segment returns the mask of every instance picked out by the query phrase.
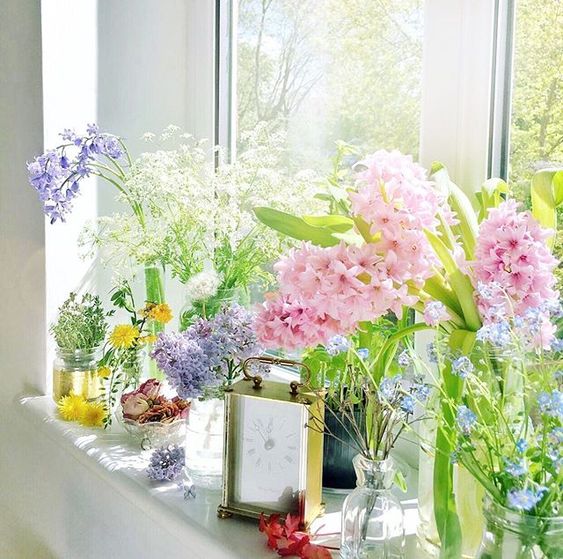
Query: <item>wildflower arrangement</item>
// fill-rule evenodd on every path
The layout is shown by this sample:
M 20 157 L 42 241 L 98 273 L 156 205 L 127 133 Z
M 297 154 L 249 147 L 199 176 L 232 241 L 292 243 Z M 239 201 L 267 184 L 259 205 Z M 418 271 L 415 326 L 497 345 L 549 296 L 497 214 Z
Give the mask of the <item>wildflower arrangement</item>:
M 60 398 L 57 404 L 58 413 L 61 418 L 66 421 L 75 421 L 86 427 L 102 427 L 107 413 L 105 406 L 99 402 L 89 402 L 82 395 L 70 394 Z
M 208 397 L 220 393 L 221 389 L 231 385 L 241 373 L 244 360 L 261 352 L 257 339 L 252 327 L 253 315 L 241 306 L 235 305 L 229 307 L 225 307 L 211 319 L 200 318 L 184 332 L 163 333 L 159 337 L 153 350 L 152 355 L 159 367 L 165 374 L 168 381 L 181 398 Z
M 254 133 L 264 144 L 249 139 L 247 150 L 239 154 L 235 163 L 228 163 L 220 150 L 207 147 L 206 141 L 195 139 L 175 126 L 169 126 L 160 134 L 145 134 L 145 140 L 154 150 L 143 153 L 129 165 L 122 179 L 123 192 L 118 195 L 123 202 L 141 208 L 144 219 L 120 214 L 101 218 L 84 230 L 80 242 L 86 253 L 99 249 L 105 263 L 119 267 L 143 264 L 157 264 L 170 270 L 172 275 L 186 286 L 186 317 L 180 317 L 183 330 L 198 316 L 210 317 L 221 308 L 222 302 L 240 291 L 246 291 L 251 283 L 267 283 L 270 276 L 260 267 L 278 256 L 281 246 L 278 237 L 258 223 L 252 211 L 253 206 L 267 203 L 284 210 L 296 205 L 311 205 L 310 173 L 297 175 L 272 170 L 281 166 L 275 164 L 282 154 L 282 139 L 266 138 L 261 126 Z
M 333 416 L 335 420 L 350 436 L 349 441 L 340 441 L 353 447 L 355 451 L 369 460 L 386 460 L 398 438 L 405 429 L 409 429 L 412 423 L 419 420 L 415 415 L 417 405 L 425 403 L 430 393 L 430 388 L 421 377 L 411 377 L 399 373 L 401 358 L 394 362 L 385 376 L 377 377 L 374 373 L 374 363 L 383 348 L 387 346 L 388 337 L 382 334 L 379 345 L 371 337 L 370 342 L 379 350 L 370 355 L 370 349 L 358 346 L 358 337 L 348 338 L 337 334 L 325 345 L 305 353 L 304 361 L 308 366 L 319 371 L 319 375 L 314 381 L 319 396 L 325 403 L 325 413 Z M 329 436 L 338 438 L 326 422 L 321 422 L 316 419 L 309 427 L 325 432 Z
M 560 515 L 563 486 L 563 419 L 562 372 L 563 362 L 558 356 L 558 349 L 547 351 L 536 341 L 543 331 L 545 319 L 561 317 L 561 306 L 544 305 L 526 310 L 522 316 L 512 317 L 502 313 L 498 320 L 481 328 L 477 333 L 478 339 L 471 358 L 452 352 L 449 346 L 439 341 L 435 346 L 434 357 L 442 368 L 448 361 L 454 376 L 464 380 L 460 400 L 451 399 L 434 376 L 435 383 L 444 403 L 455 422 L 455 429 L 444 431 L 453 449 L 449 461 L 462 464 L 486 491 L 490 498 L 502 506 L 525 514 L 548 518 Z M 492 305 L 499 297 L 496 289 L 490 293 L 482 289 L 480 295 L 484 304 Z M 444 419 L 438 416 L 439 425 Z M 507 303 L 503 299 L 501 309 Z
M 79 350 L 96 348 L 102 344 L 105 338 L 108 326 L 106 319 L 108 315 L 104 310 L 99 297 L 88 293 L 79 298 L 76 293 L 71 293 L 66 301 L 59 307 L 57 321 L 51 325 L 50 330 L 58 347 L 63 351 L 72 352 Z
M 129 323 L 116 324 L 110 333 L 104 349 L 104 353 L 99 365 L 105 376 L 109 378 L 105 396 L 106 406 L 109 411 L 105 421 L 106 426 L 111 425 L 111 412 L 114 408 L 117 395 L 120 389 L 125 389 L 130 386 L 138 383 L 141 371 L 140 362 L 140 355 L 143 350 L 156 342 L 156 337 L 150 328 L 151 320 L 162 326 L 172 320 L 172 313 L 170 307 L 165 303 L 158 303 L 146 302 L 143 308 L 137 310 L 132 290 L 128 282 L 124 281 L 121 285 L 113 290 L 111 300 L 116 308 L 126 311 L 129 315 Z

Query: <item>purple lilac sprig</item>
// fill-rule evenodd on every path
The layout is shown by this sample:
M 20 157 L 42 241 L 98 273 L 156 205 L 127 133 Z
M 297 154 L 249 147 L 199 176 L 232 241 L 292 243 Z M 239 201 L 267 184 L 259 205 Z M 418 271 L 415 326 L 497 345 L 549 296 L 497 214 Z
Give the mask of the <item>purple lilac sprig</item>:
M 186 399 L 200 397 L 203 387 L 216 386 L 219 380 L 213 365 L 217 363 L 205 351 L 186 331 L 181 333 L 175 332 L 160 334 L 151 354 L 157 365 L 165 374 L 169 382 L 181 398 Z M 210 346 L 205 349 L 211 350 Z
M 155 481 L 177 481 L 183 473 L 183 469 L 185 465 L 185 453 L 184 448 L 173 444 L 172 446 L 156 449 L 152 454 L 146 471 L 149 478 Z
M 252 328 L 252 313 L 237 304 L 230 307 L 225 307 L 212 319 L 199 319 L 183 333 L 169 333 L 160 335 L 151 354 L 159 367 L 166 375 L 170 383 L 182 398 L 193 398 L 202 396 L 207 390 L 231 384 L 241 372 L 243 361 L 249 357 L 257 355 L 262 352 Z
M 59 220 L 64 221 L 66 216 L 71 211 L 73 199 L 80 193 L 80 180 L 93 174 L 114 181 L 109 175 L 123 179 L 122 171 L 117 161 L 123 158 L 126 154 L 120 139 L 113 135 L 100 132 L 97 125 L 92 124 L 87 126 L 86 134 L 81 136 L 70 130 L 65 130 L 61 135 L 65 143 L 36 157 L 27 166 L 29 183 L 35 188 L 43 205 L 44 213 L 50 218 L 51 224 Z M 104 165 L 98 165 L 100 161 L 112 161 L 112 167 L 104 169 Z

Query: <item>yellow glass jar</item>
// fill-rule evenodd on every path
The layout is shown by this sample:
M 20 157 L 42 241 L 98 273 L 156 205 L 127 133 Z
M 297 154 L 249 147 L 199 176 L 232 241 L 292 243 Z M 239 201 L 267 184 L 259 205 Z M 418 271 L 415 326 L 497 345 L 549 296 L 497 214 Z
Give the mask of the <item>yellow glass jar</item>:
M 101 397 L 103 393 L 103 386 L 104 380 L 98 373 L 98 362 L 100 358 L 100 353 L 99 348 L 87 349 L 83 349 L 72 351 L 67 351 L 57 348 L 56 353 L 56 358 L 53 365 L 53 398 L 55 402 L 58 402 L 62 396 L 72 394 L 82 395 L 86 400 L 93 401 Z

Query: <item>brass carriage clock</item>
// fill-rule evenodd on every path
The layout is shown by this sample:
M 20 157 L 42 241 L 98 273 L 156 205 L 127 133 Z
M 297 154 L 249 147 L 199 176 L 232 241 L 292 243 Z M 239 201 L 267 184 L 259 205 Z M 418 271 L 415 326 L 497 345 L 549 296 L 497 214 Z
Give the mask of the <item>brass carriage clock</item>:
M 225 434 L 222 500 L 218 508 L 218 517 L 225 518 L 236 515 L 258 518 L 261 512 L 267 515 L 274 513 L 298 515 L 303 528 L 307 526 L 322 512 L 322 467 L 324 404 L 323 399 L 306 390 L 299 382 L 294 381 L 288 384 L 263 380 L 259 375 L 251 376 L 247 369 L 251 362 L 288 366 L 302 366 L 309 374 L 309 370 L 304 364 L 289 360 L 263 356 L 246 359 L 243 367 L 245 378 L 234 384 L 225 396 Z

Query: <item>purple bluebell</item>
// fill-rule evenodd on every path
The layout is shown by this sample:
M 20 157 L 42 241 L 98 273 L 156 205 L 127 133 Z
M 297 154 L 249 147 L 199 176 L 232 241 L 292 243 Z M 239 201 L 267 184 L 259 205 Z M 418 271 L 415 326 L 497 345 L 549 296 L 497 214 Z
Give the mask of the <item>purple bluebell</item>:
M 182 474 L 185 463 L 185 453 L 184 448 L 174 445 L 168 447 L 157 449 L 152 454 L 146 472 L 149 478 L 156 481 L 176 481 Z
M 451 368 L 453 374 L 458 376 L 463 379 L 466 379 L 470 374 L 474 372 L 474 367 L 472 363 L 468 357 L 464 356 L 461 356 L 452 361 Z
M 472 411 L 464 405 L 459 405 L 457 412 L 456 421 L 461 431 L 464 435 L 469 435 L 477 422 L 477 418 L 474 412 Z
M 69 143 L 60 146 L 54 150 L 49 150 L 35 158 L 32 162 L 27 164 L 29 182 L 36 190 L 40 199 L 43 203 L 44 213 L 50 218 L 51 224 L 59 220 L 64 221 L 66 215 L 72 210 L 72 201 L 79 193 L 79 183 L 81 178 L 87 177 L 95 170 L 92 166 L 98 156 L 105 156 L 115 160 L 120 158 L 125 154 L 118 137 L 101 133 L 96 125 L 88 125 L 86 136 L 80 137 L 73 130 L 65 129 L 61 135 L 64 140 Z M 68 149 L 77 154 L 72 158 L 69 153 Z

